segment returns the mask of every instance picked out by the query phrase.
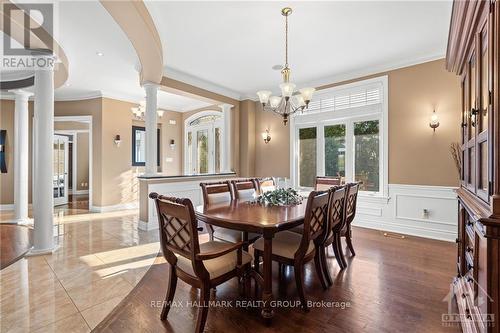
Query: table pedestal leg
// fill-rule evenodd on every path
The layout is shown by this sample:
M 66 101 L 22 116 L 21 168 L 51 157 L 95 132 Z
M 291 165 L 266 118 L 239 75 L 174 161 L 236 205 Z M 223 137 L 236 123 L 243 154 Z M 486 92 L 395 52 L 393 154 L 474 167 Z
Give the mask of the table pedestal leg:
M 271 302 L 273 301 L 272 286 L 272 241 L 273 235 L 264 235 L 264 242 L 263 265 L 263 290 L 262 299 L 264 303 L 264 306 L 261 312 L 262 317 L 266 319 L 269 323 L 271 319 L 274 315 L 274 312 L 271 306 Z

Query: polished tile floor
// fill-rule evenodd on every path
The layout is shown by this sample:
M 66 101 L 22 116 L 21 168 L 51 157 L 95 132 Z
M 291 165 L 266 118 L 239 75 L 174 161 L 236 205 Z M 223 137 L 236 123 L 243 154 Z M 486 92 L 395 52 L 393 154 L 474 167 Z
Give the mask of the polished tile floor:
M 57 251 L 50 255 L 23 258 L 0 271 L 0 332 L 89 332 L 132 290 L 152 264 L 159 250 L 158 231 L 143 232 L 138 230 L 138 215 L 136 210 L 110 213 L 61 216 L 57 219 L 59 235 L 58 237 L 59 247 Z

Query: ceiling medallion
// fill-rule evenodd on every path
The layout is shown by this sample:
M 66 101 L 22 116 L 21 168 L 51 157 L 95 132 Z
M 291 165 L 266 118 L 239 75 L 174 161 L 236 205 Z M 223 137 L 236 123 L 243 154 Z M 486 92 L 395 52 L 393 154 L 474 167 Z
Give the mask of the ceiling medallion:
M 283 123 L 286 125 L 291 115 L 298 111 L 302 111 L 308 108 L 309 103 L 316 88 L 305 88 L 299 89 L 299 94 L 294 94 L 296 85 L 289 81 L 291 70 L 288 63 L 288 17 L 292 12 L 292 8 L 286 7 L 281 10 L 281 14 L 285 17 L 285 63 L 281 71 L 283 81 L 280 85 L 281 92 L 281 96 L 273 96 L 271 91 L 264 90 L 256 92 L 265 111 L 271 111 L 283 117 Z

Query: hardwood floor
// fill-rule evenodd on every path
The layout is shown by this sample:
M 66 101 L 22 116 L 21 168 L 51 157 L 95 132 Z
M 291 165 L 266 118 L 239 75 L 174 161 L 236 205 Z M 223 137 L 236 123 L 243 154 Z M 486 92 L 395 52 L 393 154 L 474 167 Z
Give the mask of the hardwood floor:
M 13 263 L 22 257 L 31 247 L 31 229 L 25 226 L 10 224 L 0 224 L 0 269 L 2 269 Z
M 238 296 L 237 281 L 233 279 L 217 288 L 216 297 L 211 298 L 220 306 L 210 307 L 205 332 L 214 332 L 395 332 L 461 332 L 458 326 L 448 327 L 442 326 L 441 315 L 449 309 L 446 300 L 451 280 L 455 273 L 455 244 L 414 237 L 402 239 L 383 237 L 383 232 L 353 227 L 353 241 L 357 256 L 347 258 L 348 268 L 340 272 L 334 257 L 328 258 L 334 283 L 327 291 L 322 289 L 312 264 L 306 265 L 305 280 L 306 297 L 311 301 L 329 301 L 333 307 L 313 307 L 309 313 L 305 313 L 299 308 L 292 268 L 286 270 L 285 283 L 279 285 L 277 266 L 273 266 L 273 283 L 274 295 L 278 301 L 290 301 L 297 307 L 282 307 L 275 310 L 276 314 L 270 326 L 266 326 L 260 316 L 260 309 L 239 307 L 236 301 L 245 299 Z M 181 281 L 178 282 L 175 303 L 166 322 L 160 321 L 159 316 L 167 285 L 167 265 L 162 257 L 158 257 L 155 263 L 136 287 L 94 331 L 99 332 L 193 332 L 197 309 L 188 303 L 198 300 L 197 291 Z M 222 301 L 231 302 L 230 306 L 223 306 Z M 328 256 L 334 256 L 330 247 Z

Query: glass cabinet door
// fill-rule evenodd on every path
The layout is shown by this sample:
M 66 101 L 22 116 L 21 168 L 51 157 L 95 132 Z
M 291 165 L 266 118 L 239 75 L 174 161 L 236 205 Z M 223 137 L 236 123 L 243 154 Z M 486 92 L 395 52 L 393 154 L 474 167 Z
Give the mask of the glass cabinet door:
M 465 164 L 466 170 L 465 179 L 467 187 L 472 192 L 476 193 L 476 150 L 475 137 L 476 133 L 477 87 L 477 60 L 476 53 L 474 50 L 469 58 L 468 67 L 468 75 L 466 95 L 467 95 L 467 116 L 466 137 L 465 148 L 466 146 L 465 159 L 466 157 Z
M 478 59 L 478 77 L 477 108 L 475 114 L 476 129 L 475 148 L 477 153 L 476 160 L 476 172 L 477 176 L 476 187 L 476 194 L 485 201 L 489 201 L 489 182 L 490 178 L 488 165 L 490 160 L 488 142 L 488 127 L 489 115 L 491 111 L 490 99 L 491 85 L 491 69 L 489 41 L 488 26 L 488 20 L 486 20 L 477 39 L 477 51 L 480 56 Z

